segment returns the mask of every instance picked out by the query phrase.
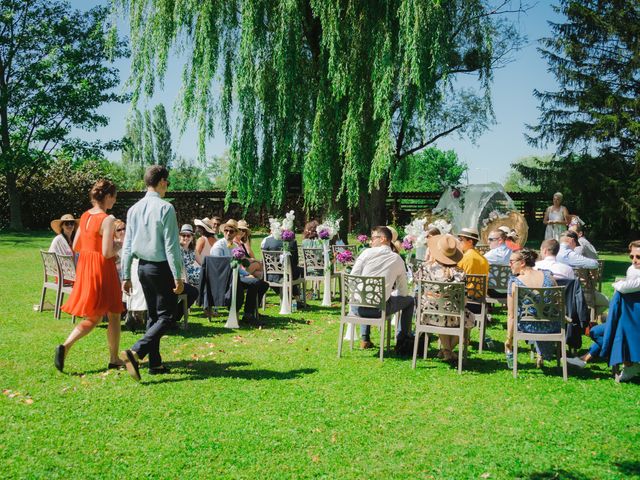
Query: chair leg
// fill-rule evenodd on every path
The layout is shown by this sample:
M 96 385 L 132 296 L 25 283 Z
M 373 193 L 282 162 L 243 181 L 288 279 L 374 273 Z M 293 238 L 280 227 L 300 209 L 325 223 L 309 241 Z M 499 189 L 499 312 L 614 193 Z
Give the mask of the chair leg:
M 479 321 L 479 346 L 478 350 L 480 354 L 483 352 L 483 349 L 485 337 L 485 325 L 486 325 L 484 316 L 481 316 L 480 320 Z
M 561 365 L 561 342 L 557 342 L 556 345 L 556 353 L 557 367 L 560 367 Z
M 426 360 L 427 358 L 428 349 L 429 343 L 429 334 L 426 332 L 425 331 L 424 338 L 424 344 L 423 359 Z
M 419 341 L 420 339 L 420 332 L 416 332 L 414 339 L 414 344 L 412 360 L 412 369 L 415 369 L 416 367 L 417 354 Z
M 341 356 L 344 332 L 344 324 L 341 320 L 339 332 L 338 347 L 338 352 L 337 357 L 340 358 Z
M 385 320 L 381 325 L 381 329 L 380 350 L 380 361 L 383 361 L 384 349 L 385 334 L 386 324 L 386 318 Z
M 461 374 L 462 372 L 462 367 L 464 356 L 465 345 L 464 334 L 464 329 L 463 332 L 459 337 L 458 361 L 458 373 Z
M 518 352 L 518 342 L 516 337 L 514 337 L 513 344 L 513 377 L 517 379 L 517 372 Z
M 566 347 L 564 339 L 561 342 L 562 356 L 563 381 L 567 381 L 568 377 L 567 372 L 567 364 Z
M 61 316 L 61 307 L 63 298 L 63 294 L 61 290 L 57 290 L 56 295 L 56 299 L 54 317 L 55 319 L 60 320 Z
M 45 286 L 43 286 L 40 302 L 39 307 L 39 312 L 42 312 L 43 310 L 45 297 L 46 295 L 46 290 L 47 290 Z

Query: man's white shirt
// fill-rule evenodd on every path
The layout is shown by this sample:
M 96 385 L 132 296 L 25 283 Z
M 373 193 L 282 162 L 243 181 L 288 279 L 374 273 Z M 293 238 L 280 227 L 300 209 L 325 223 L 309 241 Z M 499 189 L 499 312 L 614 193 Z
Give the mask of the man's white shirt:
M 385 285 L 386 301 L 390 297 L 395 285 L 398 295 L 403 296 L 408 295 L 407 277 L 405 265 L 402 259 L 397 253 L 393 252 L 389 246 L 383 245 L 383 246 L 367 248 L 357 258 L 351 272 L 352 275 L 369 276 L 381 276 L 385 277 Z
M 535 269 L 540 270 L 546 270 L 550 271 L 555 279 L 574 279 L 575 277 L 573 269 L 568 265 L 557 261 L 555 256 L 546 256 L 543 260 L 537 261 L 535 265 Z

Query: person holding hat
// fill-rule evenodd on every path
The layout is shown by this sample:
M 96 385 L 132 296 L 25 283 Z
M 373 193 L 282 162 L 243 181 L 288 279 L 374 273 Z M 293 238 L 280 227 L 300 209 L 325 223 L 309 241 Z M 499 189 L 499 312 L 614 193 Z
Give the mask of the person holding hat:
M 52 229 L 57 234 L 52 241 L 48 251 L 63 255 L 73 256 L 74 255 L 72 247 L 73 243 L 79 223 L 79 219 L 75 219 L 72 214 L 65 214 L 59 219 L 52 220 L 50 224 Z
M 268 284 L 252 275 L 242 266 L 239 267 L 239 275 L 240 285 L 247 290 L 246 299 L 244 310 L 243 321 L 257 321 L 257 306 L 261 301 L 268 288 Z M 233 257 L 233 250 L 235 247 L 234 240 L 238 232 L 238 224 L 235 219 L 230 219 L 221 226 L 224 237 L 216 242 L 210 253 L 213 257 Z
M 456 239 L 449 234 L 431 236 L 428 240 L 429 257 L 421 266 L 416 275 L 419 280 L 443 282 L 465 282 L 466 273 L 456 265 L 463 259 L 463 254 Z M 457 361 L 458 357 L 453 351 L 458 341 L 458 337 L 447 335 L 439 335 L 441 347 L 438 357 L 446 361 Z M 434 316 L 416 320 L 425 321 L 431 324 L 446 327 L 454 327 L 459 326 L 459 317 L 452 317 Z M 474 317 L 472 313 L 465 309 L 465 344 L 468 343 L 469 331 L 474 325 Z M 470 230 L 466 235 L 472 235 L 474 231 Z M 466 356 L 466 344 L 462 353 Z
M 486 258 L 477 251 L 475 247 L 479 240 L 479 231 L 475 228 L 462 228 L 458 234 L 458 239 L 461 251 L 463 252 L 463 256 L 457 266 L 467 274 L 479 274 L 488 275 L 489 271 L 489 263 Z
M 217 241 L 218 240 L 217 236 L 219 232 L 221 221 L 220 217 L 214 217 L 210 219 L 207 216 L 203 219 L 195 219 L 194 223 L 196 227 L 196 231 L 200 234 L 195 246 L 195 253 L 196 259 L 199 264 L 202 264 L 202 258 L 209 255 L 211 250 Z

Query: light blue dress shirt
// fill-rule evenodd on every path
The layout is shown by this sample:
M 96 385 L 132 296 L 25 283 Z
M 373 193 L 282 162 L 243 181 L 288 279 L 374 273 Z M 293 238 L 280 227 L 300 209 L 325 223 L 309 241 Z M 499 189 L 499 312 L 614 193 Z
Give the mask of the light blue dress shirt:
M 501 265 L 508 266 L 510 257 L 513 251 L 507 247 L 506 244 L 502 244 L 497 247 L 486 252 L 484 256 L 490 264 L 495 265 Z
M 598 260 L 588 258 L 575 252 L 564 243 L 560 244 L 559 252 L 556 257 L 556 260 L 561 263 L 571 266 L 573 268 L 578 268 L 593 269 L 598 268 Z
M 133 257 L 143 260 L 155 262 L 167 261 L 175 279 L 181 279 L 183 269 L 182 258 L 180 249 L 177 220 L 174 207 L 168 202 L 162 199 L 157 192 L 148 191 L 145 196 L 131 207 L 128 212 L 125 237 L 122 252 L 122 269 L 123 279 L 131 279 L 131 265 Z

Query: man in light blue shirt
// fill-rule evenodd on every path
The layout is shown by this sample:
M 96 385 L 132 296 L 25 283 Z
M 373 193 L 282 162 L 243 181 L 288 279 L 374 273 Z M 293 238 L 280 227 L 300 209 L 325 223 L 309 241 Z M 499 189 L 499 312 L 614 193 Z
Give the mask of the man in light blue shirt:
M 268 283 L 251 275 L 242 266 L 239 268 L 240 286 L 247 290 L 243 318 L 244 321 L 255 321 L 258 319 L 257 308 L 268 288 Z M 235 220 L 230 219 L 220 227 L 223 233 L 223 238 L 217 241 L 211 249 L 210 255 L 214 257 L 233 257 L 233 248 L 237 247 L 234 240 L 238 232 L 238 225 Z
M 568 265 L 575 269 L 576 268 L 593 269 L 598 267 L 598 261 L 594 259 L 588 258 L 574 251 L 574 250 L 578 244 L 576 232 L 565 232 L 560 239 L 560 248 L 555 260 L 559 262 Z
M 183 266 L 179 243 L 177 219 L 174 207 L 162 199 L 166 193 L 169 185 L 168 177 L 169 173 L 165 166 L 153 165 L 146 170 L 144 180 L 147 187 L 147 194 L 129 209 L 127 216 L 127 224 L 122 254 L 123 291 L 128 295 L 131 290 L 131 264 L 134 257 L 139 259 L 138 274 L 148 309 L 148 318 L 146 334 L 129 350 L 123 351 L 121 356 L 131 376 L 136 380 L 140 380 L 139 361 L 149 354 L 149 373 L 153 375 L 168 373 L 170 369 L 163 365 L 159 350 L 161 337 L 171 326 L 177 306 L 177 295 L 182 293 L 184 286 L 182 278 Z
M 489 232 L 488 243 L 491 249 L 484 255 L 490 265 L 501 265 L 508 266 L 512 250 L 507 247 L 506 243 L 506 235 L 503 231 L 497 230 Z

